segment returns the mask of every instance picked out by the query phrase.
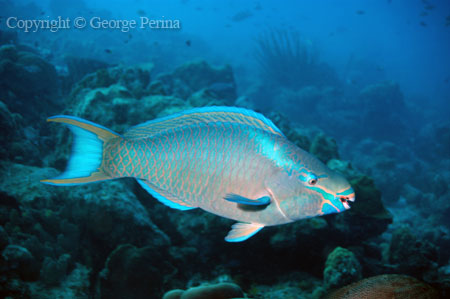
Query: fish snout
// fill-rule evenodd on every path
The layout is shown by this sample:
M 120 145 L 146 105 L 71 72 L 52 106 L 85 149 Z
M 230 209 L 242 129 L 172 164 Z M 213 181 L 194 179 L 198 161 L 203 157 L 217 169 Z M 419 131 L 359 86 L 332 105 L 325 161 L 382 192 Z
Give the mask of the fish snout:
M 348 195 L 339 195 L 338 197 L 341 202 L 345 208 L 346 209 L 350 209 L 350 202 L 354 202 L 355 200 L 355 196 L 353 192 L 352 194 Z

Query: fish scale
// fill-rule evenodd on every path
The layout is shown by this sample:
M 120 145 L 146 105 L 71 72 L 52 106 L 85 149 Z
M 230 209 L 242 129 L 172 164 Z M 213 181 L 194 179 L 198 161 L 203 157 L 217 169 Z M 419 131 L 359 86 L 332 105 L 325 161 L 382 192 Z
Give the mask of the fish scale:
M 54 116 L 49 121 L 65 123 L 75 135 L 73 152 L 66 171 L 58 177 L 43 182 L 55 185 L 73 185 L 123 177 L 134 177 L 144 189 L 165 205 L 182 210 L 197 208 L 237 221 L 225 239 L 231 242 L 242 241 L 252 236 L 265 226 L 284 224 L 305 218 L 340 212 L 350 208 L 349 202 L 354 201 L 354 192 L 347 180 L 327 167 L 317 159 L 288 140 L 274 124 L 263 116 L 250 110 L 230 107 L 206 107 L 191 110 L 147 122 L 129 129 L 123 136 L 91 122 L 68 116 Z
M 122 172 L 115 175 L 116 177 L 125 176 L 139 177 L 160 185 L 166 189 L 171 189 L 177 195 L 181 195 L 181 190 L 176 186 L 183 185 L 188 187 L 188 191 L 207 196 L 213 196 L 213 194 L 208 193 L 207 186 L 214 189 L 219 180 L 209 180 L 210 184 L 206 184 L 207 178 L 214 174 L 209 171 L 219 169 L 226 174 L 228 173 L 228 180 L 221 180 L 218 189 L 227 189 L 227 185 L 234 185 L 238 186 L 237 182 L 245 179 L 244 174 L 247 167 L 244 159 L 233 159 L 231 153 L 236 152 L 241 156 L 243 151 L 250 149 L 247 143 L 229 143 L 230 149 L 225 152 L 220 151 L 217 147 L 221 143 L 217 141 L 219 134 L 216 134 L 221 130 L 227 130 L 230 128 L 216 126 L 212 128 L 208 127 L 193 128 L 193 134 L 198 137 L 198 142 L 192 142 L 189 151 L 178 161 L 173 161 L 173 151 L 177 148 L 176 144 L 182 137 L 187 129 L 172 132 L 168 132 L 168 135 L 158 136 L 144 140 L 140 139 L 136 141 L 131 140 L 125 141 L 125 144 L 120 143 L 121 150 L 124 157 L 120 163 L 126 164 L 128 157 L 134 153 L 138 144 L 143 143 L 149 146 L 153 147 L 154 154 L 149 165 L 153 165 L 153 161 L 158 161 L 159 166 L 155 170 L 154 177 L 150 177 L 140 176 L 141 172 L 131 173 Z M 217 153 L 222 153 L 229 162 L 224 164 L 220 163 L 222 166 L 217 165 L 218 160 L 213 158 L 211 151 Z M 190 181 L 182 181 L 180 169 L 191 172 Z M 238 130 L 233 130 L 229 137 L 234 138 L 242 138 L 242 133 Z M 147 163 L 138 159 L 134 163 L 138 165 Z M 186 157 L 190 156 L 189 160 L 194 162 L 188 165 Z M 117 164 L 113 169 L 122 169 Z M 210 134 L 209 139 L 203 137 Z M 169 140 L 172 142 L 163 142 L 163 140 Z M 134 169 L 139 169 L 136 165 Z M 241 188 L 236 190 L 240 192 Z

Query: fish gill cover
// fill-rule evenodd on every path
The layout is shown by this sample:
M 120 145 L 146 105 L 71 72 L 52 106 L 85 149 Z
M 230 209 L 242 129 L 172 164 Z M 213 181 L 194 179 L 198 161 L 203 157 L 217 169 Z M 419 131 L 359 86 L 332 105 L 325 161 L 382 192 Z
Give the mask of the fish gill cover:
M 436 298 L 450 296 L 450 81 L 449 5 L 448 1 L 430 0 L 366 2 L 356 1 L 215 1 L 193 0 L 148 1 L 19 1 L 0 0 L 0 298 L 337 298 L 377 298 L 381 296 Z M 42 184 L 41 180 L 57 178 L 62 179 L 133 177 L 81 185 L 59 187 Z M 46 123 L 47 117 L 62 115 L 50 120 L 68 123 L 75 135 L 59 124 Z M 106 168 L 114 171 L 91 175 Z M 223 239 L 234 228 L 227 241 Z M 263 219 L 254 215 L 270 215 Z

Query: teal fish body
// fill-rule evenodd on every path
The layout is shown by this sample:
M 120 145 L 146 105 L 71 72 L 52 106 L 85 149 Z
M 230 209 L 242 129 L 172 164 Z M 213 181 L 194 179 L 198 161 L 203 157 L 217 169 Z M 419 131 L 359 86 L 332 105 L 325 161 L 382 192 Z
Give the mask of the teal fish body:
M 223 107 L 209 107 L 196 109 L 152 121 L 133 127 L 122 136 L 98 125 L 74 117 L 56 116 L 48 120 L 66 123 L 75 135 L 74 155 L 70 158 L 68 169 L 59 177 L 44 182 L 57 185 L 70 185 L 124 177 L 133 177 L 153 196 L 170 207 L 184 210 L 200 208 L 211 213 L 238 221 L 225 239 L 231 242 L 242 241 L 252 236 L 263 227 L 287 223 L 306 218 L 344 211 L 349 208 L 349 201 L 354 201 L 354 193 L 346 179 L 331 170 L 313 156 L 290 142 L 272 122 L 261 115 L 246 109 Z M 85 150 L 84 157 L 77 153 L 77 147 Z M 75 161 L 91 161 L 75 164 Z

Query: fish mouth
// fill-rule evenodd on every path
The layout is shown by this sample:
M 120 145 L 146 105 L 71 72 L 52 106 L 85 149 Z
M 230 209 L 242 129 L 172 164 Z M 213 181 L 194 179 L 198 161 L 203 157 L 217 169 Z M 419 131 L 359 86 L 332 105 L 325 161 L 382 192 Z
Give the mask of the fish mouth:
M 352 195 L 343 196 L 339 196 L 339 199 L 343 205 L 345 209 L 349 209 L 351 208 L 350 203 L 355 201 L 355 197 L 354 194 L 350 194 Z

